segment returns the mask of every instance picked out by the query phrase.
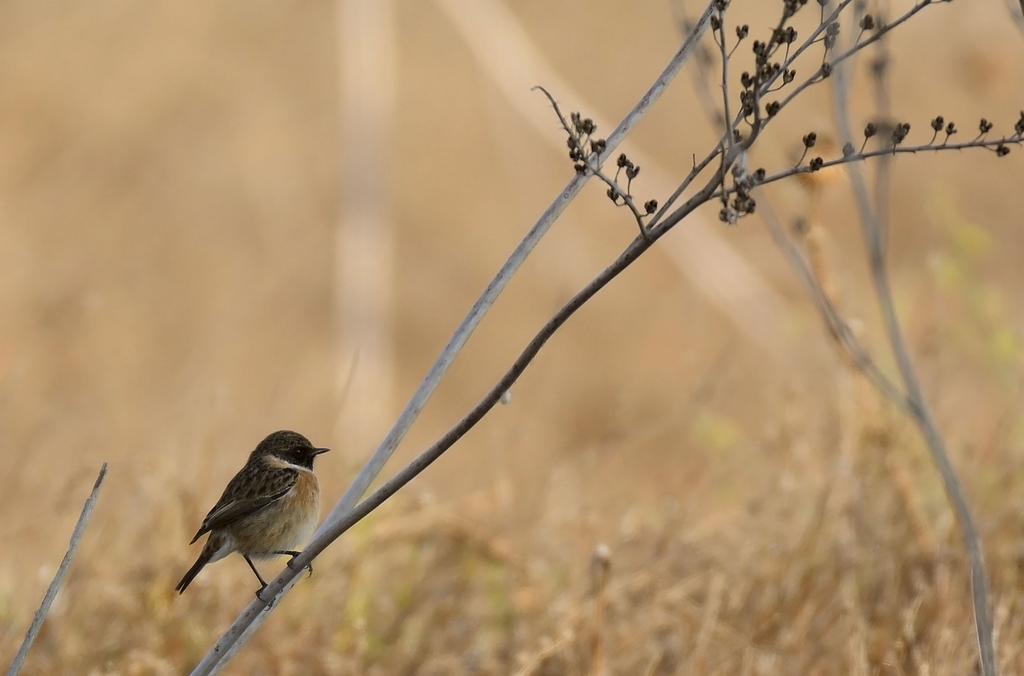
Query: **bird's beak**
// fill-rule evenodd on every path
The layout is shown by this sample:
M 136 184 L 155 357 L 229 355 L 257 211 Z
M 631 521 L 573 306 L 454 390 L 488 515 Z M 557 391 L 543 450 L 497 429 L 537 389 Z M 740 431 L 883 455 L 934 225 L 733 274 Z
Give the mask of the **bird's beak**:
M 328 448 L 314 448 L 313 451 L 313 455 L 319 455 L 327 452 L 331 450 Z

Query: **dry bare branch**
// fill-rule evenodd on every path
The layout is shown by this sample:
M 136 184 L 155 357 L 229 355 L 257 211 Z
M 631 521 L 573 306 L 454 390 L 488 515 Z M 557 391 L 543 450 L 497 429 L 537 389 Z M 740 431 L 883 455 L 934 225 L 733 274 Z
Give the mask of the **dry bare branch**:
M 945 491 L 961 529 L 970 564 L 973 608 L 983 676 L 994 676 L 998 673 L 989 594 L 989 585 L 980 533 L 975 522 L 965 491 L 950 458 L 945 441 L 935 421 L 912 360 L 895 307 L 885 256 L 883 215 L 875 209 L 859 164 L 848 162 L 845 166 L 852 185 L 863 237 L 868 249 L 871 273 L 878 303 L 882 312 L 886 332 L 905 389 L 911 415 L 917 425 L 941 477 Z M 849 112 L 848 85 L 844 68 L 840 67 L 835 71 L 834 101 L 841 142 L 848 145 L 853 140 Z
M 558 64 L 549 60 L 531 39 L 515 13 L 501 0 L 474 0 L 471 4 L 458 0 L 437 0 L 438 7 L 444 12 L 474 58 L 475 65 L 485 73 L 502 97 L 505 109 L 515 114 L 534 131 L 561 147 L 559 140 L 551 135 L 550 116 L 522 94 L 536 83 L 537 73 L 542 73 L 546 88 L 583 109 L 603 128 L 607 118 L 595 103 L 558 73 Z M 679 275 L 710 303 L 747 338 L 777 359 L 788 349 L 783 333 L 773 320 L 784 311 L 785 302 L 771 284 L 731 242 L 712 220 L 695 213 L 688 221 L 687 241 L 668 241 L 658 248 Z M 641 148 L 629 153 L 637 163 L 644 166 L 645 184 L 652 193 L 665 194 L 678 180 L 664 160 Z M 685 39 L 696 24 L 691 20 L 680 30 L 680 39 Z
M 500 399 L 550 335 L 540 340 L 532 354 L 513 370 L 515 374 L 506 385 L 492 390 L 493 402 L 490 396 L 449 433 L 411 465 L 362 503 L 355 504 L 384 467 L 477 326 L 529 254 L 590 178 L 590 173 L 575 175 L 520 243 L 471 309 L 388 434 L 329 515 L 305 551 L 263 590 L 263 598 L 272 604 L 291 587 L 301 570 L 335 539 L 429 465 L 480 419 Z M 609 156 L 647 113 L 690 57 L 708 25 L 713 6 L 711 2 L 693 30 L 645 94 L 606 140 L 606 148 L 597 162 Z M 257 598 L 242 613 L 193 670 L 193 676 L 215 674 L 237 652 L 274 607 Z M 551 330 L 551 334 L 576 310 L 575 306 Z M 582 300 L 580 305 L 608 281 L 609 277 Z
M 16 676 L 22 669 L 34 642 L 42 628 L 56 595 L 60 590 L 73 562 L 76 553 L 89 522 L 107 472 L 108 464 L 104 462 L 101 467 L 89 496 L 84 505 L 71 536 L 68 548 L 47 590 L 18 651 L 8 670 L 8 676 Z

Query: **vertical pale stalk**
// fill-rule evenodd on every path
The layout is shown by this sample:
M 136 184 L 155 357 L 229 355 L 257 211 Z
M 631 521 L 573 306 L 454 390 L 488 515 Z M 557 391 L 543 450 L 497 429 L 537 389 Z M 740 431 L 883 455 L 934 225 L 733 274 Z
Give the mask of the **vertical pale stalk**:
M 337 16 L 337 37 L 341 80 L 339 89 L 341 121 L 339 215 L 335 236 L 335 340 L 340 349 L 336 368 L 340 409 L 333 437 L 345 439 L 347 448 L 360 449 L 371 443 L 391 409 L 393 380 L 393 340 L 391 322 L 394 268 L 393 227 L 389 195 L 389 175 L 393 156 L 391 144 L 396 88 L 397 57 L 395 43 L 393 7 L 391 0 L 339 0 Z M 358 396 L 345 396 L 349 392 L 358 392 Z
M 950 457 L 944 437 L 939 429 L 915 368 L 896 308 L 888 270 L 886 238 L 888 214 L 882 211 L 877 199 L 872 199 L 859 163 L 846 163 L 845 167 L 852 186 L 863 238 L 866 246 L 876 298 L 881 312 L 886 332 L 906 394 L 910 414 L 917 426 L 942 481 L 946 495 L 960 528 L 969 562 L 972 604 L 982 675 L 987 676 L 998 675 L 988 576 L 981 536 L 964 488 Z M 849 84 L 845 64 L 839 63 L 833 71 L 833 96 L 836 119 L 842 144 L 852 144 L 854 140 L 850 119 Z M 915 7 L 922 8 L 929 3 L 923 0 Z

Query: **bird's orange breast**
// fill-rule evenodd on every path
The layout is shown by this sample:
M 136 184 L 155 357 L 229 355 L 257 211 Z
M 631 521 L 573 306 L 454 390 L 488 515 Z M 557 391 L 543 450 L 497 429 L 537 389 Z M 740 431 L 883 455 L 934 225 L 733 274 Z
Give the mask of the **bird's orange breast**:
M 307 472 L 300 472 L 293 490 L 295 494 L 292 498 L 295 508 L 303 513 L 312 513 L 312 518 L 316 518 L 319 514 L 319 487 L 317 478 L 312 471 Z
M 310 471 L 300 471 L 294 486 L 285 496 L 258 513 L 233 526 L 232 533 L 239 551 L 252 556 L 268 556 L 277 551 L 300 550 L 307 544 L 315 529 L 319 515 L 319 488 L 316 476 Z

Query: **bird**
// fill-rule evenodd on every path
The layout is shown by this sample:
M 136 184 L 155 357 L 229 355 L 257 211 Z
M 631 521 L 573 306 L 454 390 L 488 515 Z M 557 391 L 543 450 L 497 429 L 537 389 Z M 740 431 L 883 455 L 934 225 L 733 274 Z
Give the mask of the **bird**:
M 220 498 L 204 519 L 200 527 L 189 544 L 193 544 L 205 534 L 209 536 L 197 560 L 176 585 L 175 590 L 181 595 L 207 564 L 220 560 L 234 552 L 240 553 L 260 582 L 257 597 L 268 586 L 254 564 L 252 559 L 264 559 L 279 555 L 290 555 L 289 565 L 312 535 L 319 518 L 319 484 L 313 469 L 314 458 L 330 449 L 314 447 L 306 437 L 294 431 L 280 430 L 270 434 L 260 442 L 252 452 L 243 468 L 231 479 Z

